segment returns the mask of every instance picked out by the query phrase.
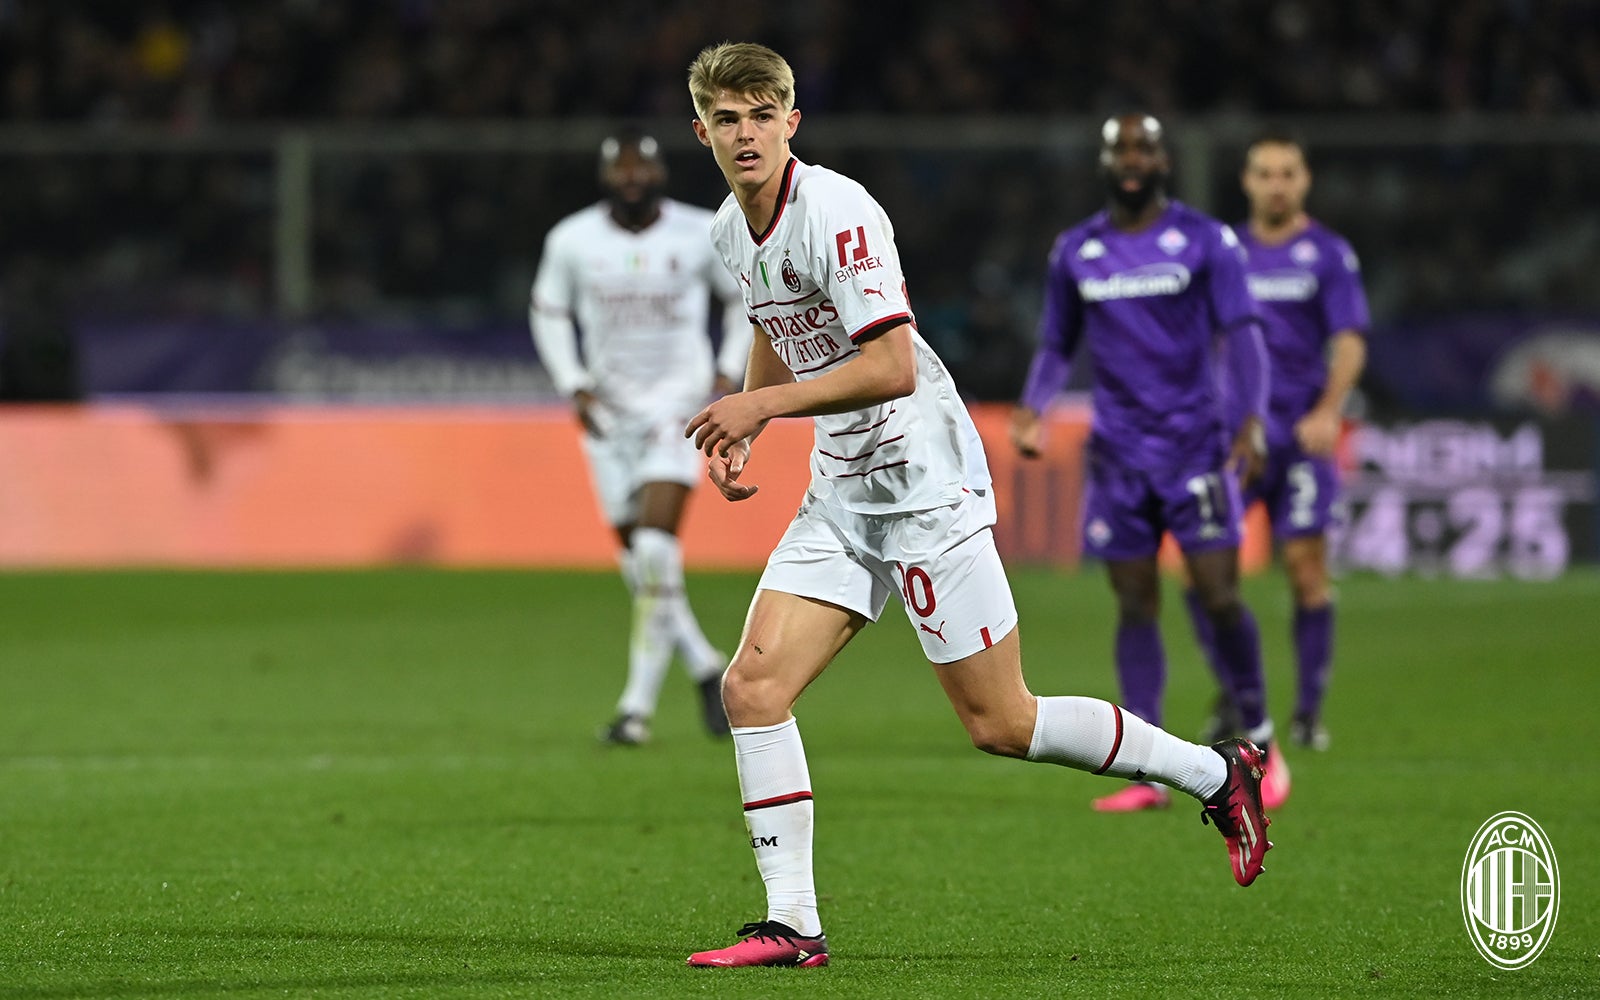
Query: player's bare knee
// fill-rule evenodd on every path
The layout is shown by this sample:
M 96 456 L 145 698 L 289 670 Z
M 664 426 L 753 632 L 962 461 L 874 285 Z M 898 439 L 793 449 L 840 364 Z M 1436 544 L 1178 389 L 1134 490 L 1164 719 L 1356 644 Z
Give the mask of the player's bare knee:
M 1314 578 L 1292 578 L 1290 580 L 1290 589 L 1295 606 L 1308 609 L 1316 609 L 1326 606 L 1329 602 L 1329 591 L 1325 580 Z
M 1138 585 L 1114 585 L 1114 592 L 1117 603 L 1119 618 L 1123 624 L 1150 624 L 1156 622 L 1160 613 L 1160 593 L 1157 588 Z
M 1157 624 L 1159 617 L 1159 606 L 1153 602 L 1147 603 L 1119 604 L 1118 622 L 1120 627 L 1142 626 Z
M 1026 757 L 1033 733 L 1023 731 L 1007 719 L 986 716 L 965 720 L 967 731 L 974 747 L 987 754 L 998 756 L 1018 758 Z
M 1321 566 L 1306 563 L 1286 567 L 1291 592 L 1296 606 L 1304 608 L 1319 608 L 1329 603 L 1329 590 L 1327 576 Z
M 1220 624 L 1233 624 L 1244 611 L 1239 591 L 1236 586 L 1227 584 L 1211 584 L 1209 585 L 1197 585 L 1195 591 L 1202 608 L 1211 620 Z
M 769 674 L 750 672 L 736 656 L 724 674 L 722 681 L 722 698 L 725 711 L 731 724 L 737 726 L 759 726 L 782 722 L 788 715 L 795 698 L 788 686 Z

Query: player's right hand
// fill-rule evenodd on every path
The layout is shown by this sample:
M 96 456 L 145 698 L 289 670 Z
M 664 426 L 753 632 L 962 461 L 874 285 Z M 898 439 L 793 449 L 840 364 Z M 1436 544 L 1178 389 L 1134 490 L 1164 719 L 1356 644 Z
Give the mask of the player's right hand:
M 1303 450 L 1312 456 L 1327 457 L 1332 455 L 1338 442 L 1341 426 L 1341 417 L 1338 411 L 1314 408 L 1296 423 L 1294 430 L 1297 440 Z
M 1042 450 L 1042 427 L 1039 415 L 1029 408 L 1020 405 L 1013 408 L 1010 420 L 1010 438 L 1013 445 L 1021 456 L 1032 459 L 1040 457 Z
M 599 404 L 596 396 L 591 391 L 579 389 L 574 393 L 572 399 L 576 415 L 581 425 L 588 434 L 596 438 L 605 437 L 599 414 Z
M 746 441 L 738 441 L 728 447 L 726 455 L 718 453 L 712 455 L 708 463 L 708 476 L 728 501 L 740 501 L 755 495 L 759 490 L 759 486 L 746 484 L 738 481 L 750 454 L 750 444 Z
M 1267 449 L 1263 422 L 1259 416 L 1252 415 L 1246 419 L 1234 439 L 1226 465 L 1227 469 L 1238 478 L 1240 485 L 1247 487 L 1259 479 L 1265 471 Z

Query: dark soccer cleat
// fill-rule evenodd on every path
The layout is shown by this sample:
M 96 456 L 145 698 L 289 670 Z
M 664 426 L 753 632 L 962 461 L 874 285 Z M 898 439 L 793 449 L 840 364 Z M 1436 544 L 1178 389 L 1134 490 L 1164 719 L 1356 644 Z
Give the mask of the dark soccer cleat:
M 767 920 L 745 924 L 737 933 L 742 939 L 736 944 L 725 948 L 692 954 L 686 961 L 690 967 L 746 967 L 751 966 L 820 967 L 828 964 L 828 951 L 825 935 L 805 937 L 783 923 Z
M 1261 782 L 1266 769 L 1265 753 L 1254 744 L 1245 739 L 1227 739 L 1211 746 L 1225 761 L 1227 772 L 1223 785 L 1202 807 L 1202 822 L 1214 824 L 1227 843 L 1234 876 L 1240 886 L 1249 886 L 1263 870 L 1264 855 L 1272 846 L 1265 836 L 1270 822 L 1262 807 Z
M 1240 711 L 1226 692 L 1218 694 L 1211 713 L 1202 729 L 1199 742 L 1209 745 L 1223 739 L 1243 733 L 1245 729 Z
M 1319 752 L 1327 750 L 1331 743 L 1331 739 L 1327 729 L 1320 720 L 1314 716 L 1298 715 L 1292 721 L 1290 731 L 1291 741 L 1302 747 L 1306 747 Z
M 720 673 L 699 683 L 699 687 L 702 703 L 703 719 L 706 729 L 713 737 L 722 738 L 730 735 L 730 725 L 726 715 L 721 693 L 722 676 Z
M 598 736 L 602 743 L 621 746 L 637 746 L 649 742 L 650 732 L 647 721 L 641 716 L 626 714 L 621 714 L 608 726 L 602 728 Z

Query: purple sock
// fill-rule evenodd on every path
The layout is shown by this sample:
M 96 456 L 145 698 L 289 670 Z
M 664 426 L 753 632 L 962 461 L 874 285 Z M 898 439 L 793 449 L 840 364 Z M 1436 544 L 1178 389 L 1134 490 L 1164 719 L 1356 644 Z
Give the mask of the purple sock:
M 1218 659 L 1213 625 L 1201 602 L 1197 593 L 1192 587 L 1184 591 L 1185 603 L 1197 644 L 1207 665 L 1211 670 L 1225 692 L 1231 692 L 1231 681 L 1220 665 Z
M 1160 726 L 1166 667 L 1164 651 L 1158 627 L 1154 622 L 1141 623 L 1120 623 L 1116 635 L 1115 660 L 1122 693 L 1122 707 L 1152 725 Z
M 1258 625 L 1248 607 L 1241 606 L 1237 620 L 1231 625 L 1215 625 L 1215 643 L 1219 662 L 1226 670 L 1231 682 L 1228 687 L 1240 712 L 1242 723 L 1248 729 L 1254 729 L 1265 720 L 1264 679 Z
M 1296 715 L 1314 718 L 1320 715 L 1322 702 L 1331 667 L 1333 609 L 1331 604 L 1320 608 L 1308 608 L 1296 607 L 1293 620 L 1294 641 L 1297 656 L 1299 681 Z

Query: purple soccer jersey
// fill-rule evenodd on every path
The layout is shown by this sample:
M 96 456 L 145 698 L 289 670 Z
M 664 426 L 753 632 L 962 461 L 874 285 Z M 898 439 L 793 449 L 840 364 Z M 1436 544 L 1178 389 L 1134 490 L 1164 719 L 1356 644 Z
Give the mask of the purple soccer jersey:
M 1279 244 L 1263 244 L 1245 228 L 1241 237 L 1248 254 L 1247 283 L 1265 321 L 1265 337 L 1273 372 L 1267 433 L 1269 448 L 1265 473 L 1251 488 L 1247 500 L 1260 498 L 1268 509 L 1275 538 L 1325 534 L 1332 521 L 1339 477 L 1331 459 L 1306 454 L 1294 438 L 1294 426 L 1318 401 L 1327 382 L 1327 342 L 1346 329 L 1365 335 L 1370 322 L 1357 259 L 1345 240 L 1313 219 L 1306 230 Z
M 1229 435 L 1216 364 L 1218 337 L 1258 319 L 1244 279 L 1244 254 L 1232 229 L 1174 200 L 1152 224 L 1136 233 L 1117 230 L 1104 210 L 1059 236 L 1050 257 L 1038 348 L 1020 401 L 1041 414 L 1066 382 L 1078 341 L 1085 338 L 1094 365 L 1092 454 L 1120 465 L 1158 474 L 1193 466 L 1198 455 L 1219 454 Z
M 1244 228 L 1240 237 L 1248 256 L 1246 267 L 1247 284 L 1265 324 L 1265 337 L 1272 368 L 1268 438 L 1272 442 L 1292 440 L 1294 424 L 1318 401 L 1327 381 L 1326 345 L 1335 334 L 1348 329 L 1365 335 L 1370 323 L 1366 298 L 1361 285 L 1359 262 L 1346 241 L 1313 219 L 1307 229 L 1278 245 L 1263 244 Z
M 1085 552 L 1111 560 L 1139 558 L 1156 552 L 1163 531 L 1170 531 L 1186 552 L 1238 545 L 1239 496 L 1237 484 L 1222 470 L 1234 422 L 1226 411 L 1217 358 L 1219 337 L 1241 340 L 1263 362 L 1254 303 L 1245 286 L 1243 251 L 1230 228 L 1175 201 L 1150 226 L 1132 233 L 1117 229 L 1104 211 L 1060 235 L 1052 250 L 1038 348 L 1021 403 L 1040 413 L 1066 382 L 1078 340 L 1087 340 L 1095 369 L 1088 491 L 1084 508 Z

